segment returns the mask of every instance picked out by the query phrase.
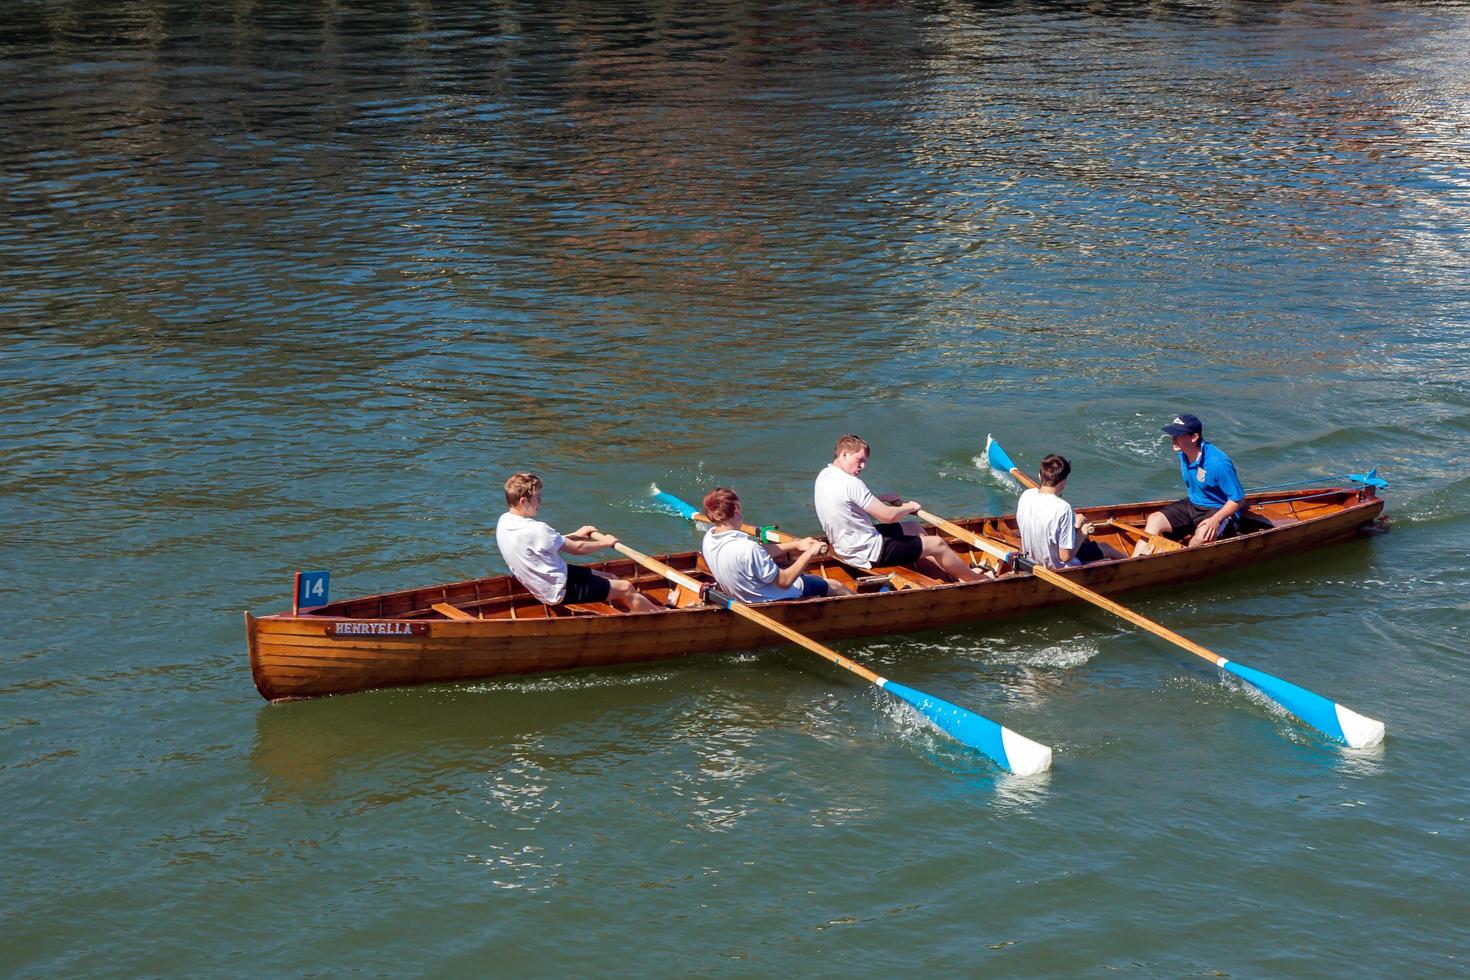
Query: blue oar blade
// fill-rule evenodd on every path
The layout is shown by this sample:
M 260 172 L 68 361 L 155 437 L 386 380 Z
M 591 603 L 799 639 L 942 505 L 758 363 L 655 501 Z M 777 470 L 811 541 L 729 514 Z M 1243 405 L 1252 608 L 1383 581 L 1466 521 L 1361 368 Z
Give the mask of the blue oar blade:
M 650 485 L 650 491 L 652 498 L 655 502 L 667 507 L 677 513 L 683 518 L 692 520 L 698 510 L 686 502 L 666 492 L 661 491 L 656 485 Z
M 1008 474 L 1014 469 L 1018 468 L 1001 446 L 989 433 L 987 437 L 986 453 L 989 464 L 992 469 L 1002 474 Z
M 1322 696 L 1264 672 L 1230 661 L 1225 661 L 1221 666 L 1226 670 L 1251 683 L 1306 723 L 1328 735 L 1355 748 L 1371 747 L 1382 741 L 1386 728 L 1382 722 L 1368 718 Z
M 1348 478 L 1363 485 L 1372 487 L 1376 489 L 1387 489 L 1389 485 L 1388 481 L 1378 477 L 1376 466 L 1365 473 L 1359 473 L 1347 474 Z
M 884 678 L 880 683 L 883 688 L 908 703 L 940 730 L 962 743 L 981 752 L 1003 768 L 1020 775 L 1029 775 L 1049 770 L 1052 760 L 1052 750 L 967 709 Z

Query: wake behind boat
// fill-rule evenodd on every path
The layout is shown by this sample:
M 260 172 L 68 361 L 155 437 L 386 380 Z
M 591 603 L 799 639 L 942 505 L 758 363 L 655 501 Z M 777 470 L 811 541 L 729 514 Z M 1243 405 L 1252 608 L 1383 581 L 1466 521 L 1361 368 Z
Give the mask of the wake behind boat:
M 660 608 L 656 612 L 623 613 L 606 604 L 545 605 L 507 575 L 375 595 L 260 617 L 245 613 L 252 676 L 263 698 L 280 701 L 399 686 L 475 680 L 508 675 L 625 664 L 783 643 L 780 637 L 625 559 L 591 565 L 630 581 Z M 905 567 L 855 569 L 833 559 L 820 559 L 810 570 L 853 588 L 852 596 L 762 603 L 764 615 L 813 639 L 829 641 L 986 621 L 1075 600 L 1031 573 L 1001 563 L 994 578 L 972 583 L 944 583 Z M 1198 580 L 1257 563 L 1349 540 L 1366 530 L 1384 508 L 1372 485 L 1360 489 L 1328 487 L 1250 494 L 1241 535 L 1192 548 L 1157 548 L 1153 555 L 1101 561 L 1063 571 L 1062 575 L 1105 595 Z M 1166 501 L 1078 509 L 1099 526 L 1092 538 L 1127 554 L 1141 535 L 1145 517 Z M 1014 516 L 956 521 L 965 530 L 1013 548 L 1019 547 Z M 698 552 L 659 556 L 664 563 L 702 583 L 713 582 Z M 997 565 L 988 552 L 946 535 L 954 549 L 972 565 Z

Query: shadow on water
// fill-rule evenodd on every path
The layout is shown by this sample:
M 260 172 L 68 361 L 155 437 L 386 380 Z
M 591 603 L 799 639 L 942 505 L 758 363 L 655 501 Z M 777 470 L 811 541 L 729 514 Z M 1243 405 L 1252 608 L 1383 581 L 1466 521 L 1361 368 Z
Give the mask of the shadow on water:
M 250 755 L 252 767 L 265 778 L 272 792 L 310 796 L 342 778 L 386 768 L 422 775 L 452 770 L 475 771 L 491 768 L 508 754 L 530 752 L 549 768 L 575 767 L 580 754 L 556 751 L 559 735 L 570 730 L 602 746 L 585 751 L 635 755 L 657 740 L 650 738 L 649 721 L 689 694 L 688 668 L 642 667 L 544 675 L 470 684 L 393 689 L 261 707 L 256 716 L 256 738 Z

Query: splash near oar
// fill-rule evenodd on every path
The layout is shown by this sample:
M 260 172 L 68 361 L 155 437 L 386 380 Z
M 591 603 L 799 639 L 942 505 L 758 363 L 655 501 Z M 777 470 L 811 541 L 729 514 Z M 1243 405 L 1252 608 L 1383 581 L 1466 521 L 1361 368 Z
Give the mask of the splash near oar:
M 1386 730 L 1383 723 L 1361 715 L 1333 701 L 1261 671 L 1235 663 L 1042 565 L 1033 562 L 1009 548 L 965 529 L 922 509 L 917 516 L 948 534 L 1004 561 L 1011 561 L 1041 579 L 1149 631 L 1251 683 L 1303 721 L 1326 734 L 1355 748 L 1371 747 L 1381 741 Z
M 710 523 L 696 508 L 676 496 L 663 491 L 655 484 L 650 484 L 649 489 L 650 496 L 654 501 L 684 518 L 693 521 L 699 521 L 702 517 L 706 523 Z
M 959 742 L 980 752 L 1003 768 L 1020 775 L 1036 774 L 1050 769 L 1052 759 L 1051 749 L 967 709 L 885 678 L 745 604 L 707 589 L 691 577 L 620 542 L 613 546 L 622 554 L 673 583 L 696 594 L 704 593 L 710 600 L 734 613 L 775 633 L 874 684 L 910 705 L 932 724 Z
M 1036 488 L 1037 484 L 1016 465 L 1000 445 L 991 435 L 987 433 L 986 458 L 992 470 L 1010 475 L 1024 487 L 1029 488 Z

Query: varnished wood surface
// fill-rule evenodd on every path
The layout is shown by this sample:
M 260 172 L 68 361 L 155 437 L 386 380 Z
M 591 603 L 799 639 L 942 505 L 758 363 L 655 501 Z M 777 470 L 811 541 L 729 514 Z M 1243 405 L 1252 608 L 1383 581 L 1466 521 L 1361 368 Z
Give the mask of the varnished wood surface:
M 650 613 L 621 614 L 604 605 L 573 608 L 540 604 L 507 575 L 341 601 L 302 615 L 245 616 L 252 672 L 259 693 L 274 701 L 379 688 L 628 663 L 781 643 L 781 637 L 678 590 L 678 607 Z M 1253 509 L 1270 517 L 1276 526 L 1227 540 L 1146 557 L 1097 562 L 1064 573 L 1095 591 L 1110 594 L 1195 580 L 1354 537 L 1382 511 L 1383 501 L 1354 491 L 1308 490 L 1253 496 Z M 1001 617 L 1076 600 L 1028 573 L 1008 573 L 989 581 L 894 589 L 847 597 L 761 604 L 761 612 L 787 627 L 822 641 L 940 627 Z M 633 581 L 658 604 L 669 600 L 670 586 L 661 578 L 624 559 L 592 565 Z M 327 623 L 428 623 L 428 635 L 327 636 Z M 1081 509 L 1090 520 L 1113 518 L 1136 525 L 1166 501 Z M 966 529 L 1015 546 L 1014 519 L 1009 517 L 958 521 Z M 710 580 L 696 552 L 660 557 L 697 580 Z M 837 564 L 818 561 L 810 571 L 850 582 L 854 577 Z M 1121 530 L 1094 537 L 1128 552 L 1132 543 Z M 876 589 L 890 569 L 874 569 L 865 587 Z M 959 543 L 956 550 L 978 564 L 985 555 Z M 910 570 L 898 570 L 905 586 L 916 578 Z M 451 607 L 469 619 L 433 609 L 437 605 Z

